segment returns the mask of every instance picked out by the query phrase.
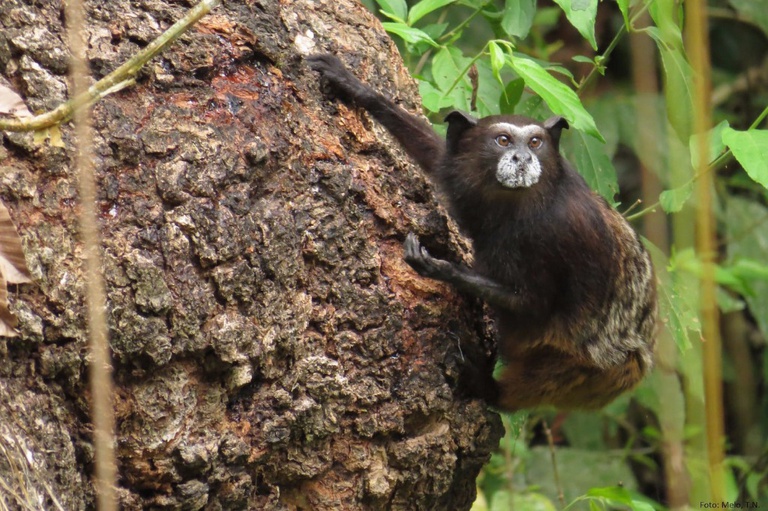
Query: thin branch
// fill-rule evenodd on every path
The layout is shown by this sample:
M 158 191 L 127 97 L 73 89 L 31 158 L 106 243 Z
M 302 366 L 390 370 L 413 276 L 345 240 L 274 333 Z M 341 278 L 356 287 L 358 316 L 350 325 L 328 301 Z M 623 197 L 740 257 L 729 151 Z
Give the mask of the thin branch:
M 623 24 L 600 57 L 601 64 L 605 63 L 620 41 L 628 32 L 626 25 Z M 599 70 L 599 66 L 595 64 L 586 77 L 581 82 L 577 88 L 577 93 L 581 93 L 592 80 Z M 636 21 L 643 15 L 648 8 L 648 4 L 644 4 L 632 15 L 629 23 L 632 27 Z
M 698 181 L 703 176 L 718 170 L 732 159 L 733 155 L 730 148 L 721 153 L 717 158 L 710 163 L 702 170 L 697 171 L 687 182 L 679 187 L 689 186 Z M 641 211 L 625 218 L 629 221 L 633 220 L 642 216 L 653 210 L 660 205 L 660 201 L 658 201 Z M 751 124 L 747 131 L 756 129 L 768 115 L 768 107 L 766 107 Z
M 97 497 L 97 508 L 101 511 L 117 511 L 116 486 L 116 464 L 114 451 L 115 435 L 115 423 L 112 399 L 113 395 L 112 368 L 110 358 L 106 312 L 106 295 L 101 268 L 100 240 L 96 210 L 96 189 L 93 158 L 93 133 L 89 107 L 75 109 L 73 120 L 78 148 L 75 164 L 77 170 L 81 211 L 79 216 L 80 232 L 84 247 L 84 277 L 86 285 L 86 297 L 90 362 L 89 367 L 95 460 L 95 489 Z M 69 0 L 66 4 L 67 31 L 71 52 L 70 74 L 75 96 L 82 98 L 87 90 L 90 75 L 86 53 L 84 8 L 81 0 Z
M 557 463 L 555 446 L 553 436 L 550 428 L 546 420 L 542 418 L 542 424 L 549 448 L 553 470 L 555 486 L 557 490 L 558 498 L 562 507 L 566 507 L 566 503 L 563 489 L 559 474 L 559 471 Z
M 73 97 L 53 110 L 36 116 L 22 119 L 8 119 L 0 118 L 0 131 L 34 131 L 47 128 L 67 120 L 71 117 L 76 110 L 93 104 L 107 95 L 133 84 L 136 76 L 140 69 L 150 60 L 170 45 L 207 13 L 220 4 L 221 0 L 203 0 L 194 7 L 188 11 L 184 17 L 174 24 L 145 48 L 112 72 L 85 90 L 79 93 L 75 93 Z

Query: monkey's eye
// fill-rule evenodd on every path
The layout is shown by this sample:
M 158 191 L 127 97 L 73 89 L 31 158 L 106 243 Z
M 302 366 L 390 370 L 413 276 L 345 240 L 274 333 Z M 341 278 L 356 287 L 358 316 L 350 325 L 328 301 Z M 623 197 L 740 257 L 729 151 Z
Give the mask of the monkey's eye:
M 542 139 L 538 137 L 533 137 L 529 140 L 528 144 L 529 148 L 533 149 L 537 149 L 541 147 L 543 143 Z
M 507 135 L 501 134 L 503 135 L 498 135 L 495 139 L 496 143 L 500 146 L 502 147 L 506 147 L 510 145 L 511 143 L 511 138 Z

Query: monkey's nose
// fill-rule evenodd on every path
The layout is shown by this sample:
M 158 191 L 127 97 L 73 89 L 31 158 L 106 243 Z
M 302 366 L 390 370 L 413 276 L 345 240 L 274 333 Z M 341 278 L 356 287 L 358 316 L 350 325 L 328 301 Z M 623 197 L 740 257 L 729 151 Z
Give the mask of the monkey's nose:
M 532 160 L 531 155 L 527 153 L 514 153 L 512 157 L 512 161 L 517 164 L 520 163 L 530 163 Z

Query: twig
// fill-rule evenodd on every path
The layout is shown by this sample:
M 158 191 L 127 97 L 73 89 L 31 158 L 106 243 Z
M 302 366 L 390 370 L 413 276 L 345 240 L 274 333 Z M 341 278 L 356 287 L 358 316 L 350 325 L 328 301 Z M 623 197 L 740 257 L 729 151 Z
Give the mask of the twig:
M 117 511 L 116 486 L 116 464 L 114 451 L 115 423 L 112 399 L 113 393 L 112 370 L 108 342 L 108 332 L 106 318 L 106 295 L 101 268 L 100 240 L 96 210 L 96 187 L 94 174 L 92 129 L 89 106 L 75 109 L 73 118 L 78 150 L 75 163 L 77 172 L 81 207 L 79 221 L 84 250 L 84 273 L 88 319 L 89 350 L 91 357 L 89 367 L 95 460 L 95 490 L 97 498 L 97 508 L 101 511 Z M 88 93 L 89 72 L 86 53 L 84 12 L 81 0 L 69 0 L 66 4 L 67 32 L 72 56 L 70 71 L 75 97 L 84 98 Z
M 558 464 L 557 466 L 555 447 L 551 430 L 546 420 L 542 418 L 542 424 L 547 441 L 549 446 L 552 464 L 553 468 L 554 480 L 558 495 L 558 498 L 562 507 L 566 507 L 566 503 L 563 489 L 559 475 Z
M 613 38 L 606 49 L 600 57 L 602 63 L 606 62 L 620 41 L 628 32 L 626 25 L 622 23 L 622 25 Z M 577 94 L 580 94 L 592 80 L 598 71 L 598 66 L 595 64 L 588 74 L 577 87 Z M 648 5 L 646 4 L 640 7 L 635 13 L 633 13 L 629 22 L 631 27 L 639 17 L 648 9 Z
M 8 119 L 0 118 L 0 131 L 33 131 L 47 128 L 67 120 L 71 117 L 76 110 L 91 105 L 107 95 L 133 84 L 138 71 L 149 61 L 177 39 L 202 17 L 215 7 L 220 4 L 221 0 L 203 0 L 190 10 L 185 16 L 174 24 L 145 48 L 112 72 L 82 92 L 74 92 L 73 97 L 53 110 L 36 116 L 22 119 Z
M 730 148 L 723 152 L 703 169 L 698 171 L 685 183 L 678 188 L 685 186 L 689 186 L 696 182 L 703 176 L 707 174 L 718 170 L 733 158 L 733 154 Z M 751 124 L 747 131 L 755 130 L 768 116 L 768 107 L 766 107 Z M 636 219 L 652 211 L 660 205 L 660 201 L 658 201 L 648 207 L 637 213 L 625 218 L 629 221 Z
M 625 218 L 628 214 L 642 204 L 642 199 L 637 199 L 634 203 L 629 206 L 622 214 Z

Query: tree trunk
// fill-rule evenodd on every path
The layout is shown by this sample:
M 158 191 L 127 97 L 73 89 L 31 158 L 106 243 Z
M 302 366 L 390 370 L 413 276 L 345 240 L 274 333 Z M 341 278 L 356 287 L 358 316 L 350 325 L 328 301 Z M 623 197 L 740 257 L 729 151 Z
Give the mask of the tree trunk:
M 475 495 L 475 478 L 502 434 L 498 416 L 456 390 L 462 345 L 481 344 L 489 340 L 480 305 L 462 299 L 445 286 L 418 277 L 401 259 L 405 233 L 415 231 L 430 246 L 447 246 L 445 257 L 464 258 L 467 248 L 434 198 L 431 186 L 393 141 L 366 114 L 324 98 L 301 53 L 334 51 L 353 66 L 357 75 L 417 111 L 416 88 L 380 23 L 353 1 L 226 1 L 142 71 L 137 84 L 102 100 L 93 111 L 101 219 L 114 371 L 121 509 L 328 509 L 469 509 Z M 10 296 L 21 336 L 0 341 L 0 482 L 43 498 L 42 508 L 54 508 L 52 494 L 66 510 L 94 509 L 84 290 L 77 225 L 78 209 L 72 128 L 62 126 L 64 148 L 35 142 L 32 134 L 5 133 L 0 151 L 0 194 L 20 232 L 35 284 L 21 286 Z M 0 72 L 34 112 L 56 107 L 68 94 L 68 55 L 60 1 L 4 0 L 0 4 Z M 190 2 L 147 0 L 140 2 L 87 2 L 89 58 L 95 78 L 107 74 L 184 14 Z M 11 508 L 19 503 L 6 491 Z

